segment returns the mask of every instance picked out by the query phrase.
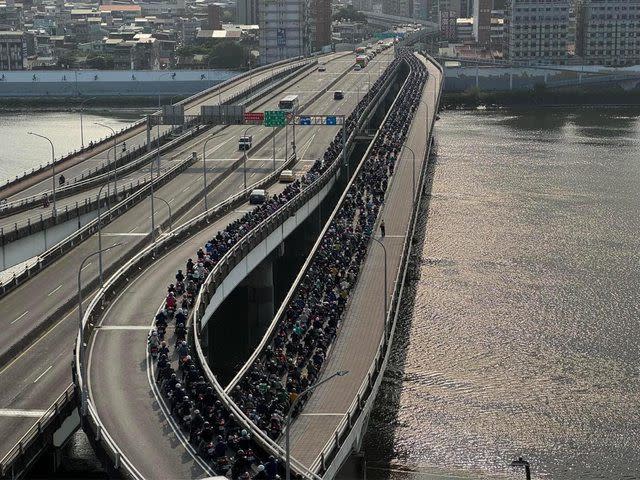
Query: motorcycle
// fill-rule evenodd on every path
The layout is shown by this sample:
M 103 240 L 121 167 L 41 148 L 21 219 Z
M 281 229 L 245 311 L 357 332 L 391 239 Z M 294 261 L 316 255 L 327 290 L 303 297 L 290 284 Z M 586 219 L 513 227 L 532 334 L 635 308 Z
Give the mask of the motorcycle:
M 159 347 L 156 345 L 150 345 L 149 348 L 149 352 L 153 359 L 155 359 L 158 357 Z

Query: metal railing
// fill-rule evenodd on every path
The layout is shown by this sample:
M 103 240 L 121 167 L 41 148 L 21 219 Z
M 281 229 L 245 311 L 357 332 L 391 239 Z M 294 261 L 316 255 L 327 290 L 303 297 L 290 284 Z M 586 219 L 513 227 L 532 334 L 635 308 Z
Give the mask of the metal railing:
M 0 476 L 5 476 L 11 468 L 13 464 L 31 445 L 56 418 L 61 410 L 72 402 L 75 402 L 75 387 L 72 383 L 65 390 L 44 413 L 27 431 L 16 444 L 0 461 Z
M 378 376 L 384 372 L 396 326 L 399 312 L 398 306 L 404 290 L 408 260 L 411 249 L 411 242 L 415 232 L 418 209 L 413 207 L 411 216 L 404 239 L 400 263 L 402 267 L 398 269 L 395 281 L 389 310 L 385 319 L 385 329 L 379 343 L 377 352 L 371 364 L 366 376 L 349 408 L 311 467 L 311 471 L 321 471 L 330 462 L 341 446 L 340 442 L 348 433 L 369 400 L 372 393 L 377 390 L 376 383 L 380 384 Z M 415 206 L 419 205 L 423 195 L 427 161 L 421 170 L 419 194 Z M 438 110 L 434 108 L 429 136 L 430 139 L 434 121 Z M 440 103 L 443 81 L 442 76 L 436 105 Z M 430 56 L 427 60 L 433 62 L 439 69 L 443 75 L 442 69 Z M 424 155 L 428 158 L 430 148 L 430 142 Z M 391 328 L 386 327 L 391 323 Z
M 292 156 L 275 171 L 238 193 L 219 203 L 208 211 L 177 227 L 171 232 L 165 235 L 154 245 L 149 245 L 144 248 L 115 272 L 98 291 L 89 304 L 82 320 L 82 335 L 77 338 L 75 352 L 79 352 L 83 342 L 88 343 L 94 328 L 100 317 L 105 311 L 103 307 L 107 304 L 116 296 L 123 286 L 130 282 L 146 267 L 152 263 L 158 258 L 160 253 L 165 252 L 187 241 L 194 233 L 210 227 L 210 223 L 218 220 L 248 201 L 249 195 L 252 190 L 258 188 L 264 188 L 277 180 L 282 170 L 289 168 L 296 158 Z M 96 436 L 96 440 L 104 442 L 105 450 L 117 468 L 124 468 L 131 477 L 138 478 L 134 467 L 124 453 L 109 435 L 92 403 L 89 400 L 86 418 L 90 421 L 88 425 Z M 77 360 L 74 364 L 74 377 L 79 391 L 82 391 L 85 380 Z
M 252 431 L 254 438 L 262 447 L 273 454 L 284 456 L 284 450 L 253 423 L 235 403 L 220 385 L 207 363 L 201 346 L 200 331 L 200 325 L 206 306 L 226 275 L 257 245 L 311 198 L 321 190 L 342 165 L 338 156 L 327 170 L 322 173 L 317 179 L 280 208 L 277 212 L 256 226 L 225 254 L 211 272 L 201 287 L 194 309 L 193 338 L 196 350 L 196 356 L 204 371 L 207 379 L 213 386 L 225 406 L 234 413 L 244 426 Z M 293 468 L 299 473 L 311 478 L 317 477 L 314 473 L 292 458 Z M 395 75 L 391 74 L 383 83 L 378 94 L 383 97 L 395 78 Z M 359 120 L 359 126 L 364 122 L 375 103 L 372 98 L 369 106 L 363 112 Z M 350 135 L 347 145 L 351 144 L 357 132 L 356 127 Z
M 256 74 L 287 64 L 298 62 L 299 66 L 305 63 L 304 57 L 297 57 L 285 60 L 256 68 L 226 80 L 176 103 L 191 108 L 198 105 L 188 105 L 197 101 L 204 101 L 203 97 L 209 97 L 218 93 L 218 90 L 222 89 Z M 69 153 L 54 162 L 56 166 L 61 164 L 73 157 L 80 154 L 103 147 L 113 141 L 113 134 L 103 138 L 89 146 Z M 0 193 L 13 184 L 36 175 L 51 168 L 51 162 L 48 162 L 38 168 L 34 168 L 30 171 L 26 171 L 21 175 L 6 181 L 4 185 L 0 186 Z M 117 132 L 116 136 L 129 135 L 123 140 L 143 131 L 142 127 L 146 124 L 146 119 L 143 118 L 124 128 Z M 137 128 L 140 131 L 134 133 Z M 111 146 L 107 145 L 107 149 Z

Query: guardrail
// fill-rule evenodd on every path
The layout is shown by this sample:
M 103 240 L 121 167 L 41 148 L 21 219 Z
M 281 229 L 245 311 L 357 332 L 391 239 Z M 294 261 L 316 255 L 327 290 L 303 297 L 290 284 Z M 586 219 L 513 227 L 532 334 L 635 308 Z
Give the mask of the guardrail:
M 153 261 L 160 250 L 165 251 L 182 242 L 181 239 L 188 238 L 192 232 L 200 229 L 216 218 L 220 218 L 234 208 L 246 202 L 251 189 L 264 187 L 274 182 L 282 170 L 288 167 L 289 161 L 274 172 L 261 181 L 252 185 L 238 194 L 219 204 L 210 212 L 204 213 L 174 230 L 163 239 L 159 244 L 147 247 L 124 265 L 109 279 L 93 298 L 82 321 L 82 331 L 78 337 L 75 351 L 80 352 L 82 347 L 88 340 L 99 316 L 103 311 L 103 306 L 124 284 L 132 279 L 128 274 L 139 272 L 147 265 Z M 106 432 L 90 402 L 87 411 L 87 426 L 96 432 L 104 432 L 97 435 L 96 439 L 105 438 L 105 450 L 118 469 L 124 467 L 129 475 L 135 477 L 134 467 L 126 461 L 126 456 L 106 433 Z M 83 386 L 82 370 L 80 362 L 76 361 L 74 367 L 75 381 L 82 392 Z M 249 426 L 248 420 L 232 401 L 233 407 L 231 409 L 245 425 Z M 227 396 L 214 378 L 212 383 L 222 397 Z M 273 442 L 269 439 L 262 439 L 271 447 Z M 365 118 L 369 112 L 367 108 L 361 117 Z M 390 84 L 393 79 L 391 74 L 386 83 Z M 334 163 L 339 168 L 340 163 L 337 159 Z M 202 358 L 202 349 L 198 353 Z M 195 335 L 191 337 L 198 341 Z M 197 342 L 196 349 L 200 346 Z M 231 401 L 226 397 L 227 402 Z
M 264 66 L 258 67 L 233 77 L 210 88 L 204 90 L 176 103 L 185 107 L 192 108 L 189 104 L 197 101 L 214 94 L 217 94 L 218 90 L 229 86 L 234 83 L 276 67 L 295 62 L 304 61 L 304 57 L 296 57 L 294 58 L 285 60 Z M 53 162 L 59 168 L 73 157 L 92 151 L 96 153 L 106 150 L 110 147 L 109 143 L 113 141 L 113 135 L 110 135 L 83 149 L 73 151 Z M 8 179 L 4 185 L 0 186 L 0 195 L 9 187 L 21 181 L 25 180 L 51 168 L 51 162 L 47 162 L 46 164 L 37 169 L 33 168 L 30 172 L 26 171 L 20 176 L 17 175 L 15 179 Z M 123 140 L 143 131 L 142 127 L 146 124 L 146 119 L 141 119 L 116 133 L 116 136 L 127 136 Z M 135 133 L 134 130 L 140 130 Z
M 202 230 L 240 206 L 247 202 L 251 191 L 256 188 L 265 188 L 277 180 L 282 170 L 289 168 L 296 157 L 292 156 L 274 172 L 212 208 L 178 227 L 164 236 L 154 245 L 148 245 L 122 266 L 110 277 L 95 295 L 88 306 L 82 321 L 82 334 L 76 339 L 76 360 L 73 367 L 74 381 L 79 391 L 83 391 L 85 381 L 82 374 L 84 370 L 77 360 L 77 354 L 80 350 L 82 344 L 88 344 L 94 328 L 108 303 L 117 296 L 122 287 L 131 281 L 142 271 L 156 260 L 160 254 L 166 252 L 187 241 L 194 233 Z M 114 464 L 115 468 L 120 470 L 124 469 L 126 474 L 134 478 L 141 478 L 127 457 L 109 435 L 92 403 L 89 400 L 86 418 L 85 428 L 89 428 L 95 435 L 95 440 L 104 443 L 105 452 Z
M 74 402 L 75 402 L 75 385 L 71 384 L 66 389 L 45 412 L 27 431 L 20 439 L 14 447 L 0 460 L 0 477 L 3 477 L 9 473 L 13 467 L 14 463 L 18 459 L 26 452 L 39 437 L 56 419 L 60 411 Z
M 193 335 L 191 335 L 196 351 L 198 360 L 208 380 L 213 386 L 226 407 L 234 413 L 241 423 L 252 432 L 256 441 L 268 451 L 281 457 L 284 455 L 284 450 L 261 430 L 257 428 L 229 396 L 227 392 L 220 386 L 205 359 L 201 344 L 200 333 L 200 325 L 206 306 L 215 292 L 215 288 L 220 285 L 224 277 L 257 245 L 263 240 L 294 212 L 317 193 L 341 167 L 341 163 L 338 157 L 327 170 L 320 175 L 316 180 L 283 206 L 273 215 L 256 226 L 239 242 L 226 253 L 209 275 L 201 287 L 194 310 Z M 293 458 L 292 463 L 294 470 L 311 478 L 318 477 Z M 391 74 L 380 89 L 379 96 L 384 96 L 390 85 L 395 79 L 395 75 Z M 375 102 L 371 101 L 369 107 L 364 110 L 359 121 L 359 126 L 364 122 Z M 355 127 L 350 135 L 348 145 L 352 142 L 357 131 Z
M 336 428 L 315 462 L 311 467 L 311 471 L 323 471 L 340 449 L 342 440 L 346 437 L 361 413 L 367 408 L 371 407 L 376 395 L 371 394 L 377 392 L 390 352 L 399 312 L 398 306 L 404 290 L 412 239 L 415 233 L 418 207 L 412 209 L 412 213 L 403 244 L 402 253 L 400 264 L 402 268 L 398 269 L 389 309 L 385 321 L 385 329 L 379 344 L 377 353 L 369 369 L 366 377 L 342 420 Z M 425 162 L 421 171 L 418 194 L 415 205 L 420 205 L 424 189 L 427 162 Z M 442 92 L 443 76 L 442 76 L 436 105 L 439 104 Z M 430 138 L 437 111 L 434 107 L 429 137 Z M 443 75 L 442 67 L 429 56 L 426 60 L 433 62 Z M 429 143 L 426 150 L 425 155 L 428 159 L 431 143 Z M 391 323 L 391 328 L 386 327 Z
M 64 198 L 107 181 L 113 174 L 114 162 L 95 167 L 87 176 L 83 174 L 80 180 L 72 179 L 66 183 L 73 182 L 56 190 L 56 199 Z M 150 149 L 157 149 L 158 139 L 152 141 L 150 148 L 146 145 L 139 146 L 132 152 L 116 160 L 117 174 L 122 175 L 140 168 L 155 159 L 155 151 Z M 305 66 L 315 65 L 315 61 L 297 63 L 289 68 L 283 69 L 271 76 L 256 83 L 250 87 L 242 90 L 224 99 L 223 104 L 231 104 L 251 93 L 257 91 L 279 79 Z M 50 190 L 0 205 L 0 217 L 9 215 L 32 208 L 42 201 L 42 195 L 52 196 Z M 187 141 L 200 133 L 197 129 L 191 129 L 182 134 L 177 138 L 171 139 L 177 129 L 172 128 L 160 135 L 161 153 L 174 148 Z M 189 127 L 198 123 L 193 119 L 189 124 L 181 127 Z M 161 142 L 170 139 L 165 143 Z
M 21 274 L 15 275 L 10 281 L 0 285 L 0 298 L 23 282 L 53 262 L 53 260 L 49 261 L 52 256 L 56 259 L 69 249 L 60 252 L 59 243 L 45 252 L 39 258 L 38 263 L 31 266 L 27 266 Z M 93 222 L 97 222 L 97 218 L 84 227 L 68 237 L 64 241 L 72 247 L 76 244 L 81 242 L 86 236 L 85 231 Z M 310 62 L 304 62 L 289 69 L 283 70 L 280 74 L 285 77 L 274 87 L 276 88 L 289 81 L 288 74 L 293 70 L 297 70 L 301 67 L 309 68 L 315 65 L 318 61 L 314 60 Z M 28 234 L 35 229 L 39 225 L 31 223 L 23 228 L 22 234 Z M 106 211 L 103 223 L 109 223 L 106 219 L 110 220 L 121 213 L 121 210 L 117 210 L 116 215 Z M 136 192 L 136 194 L 129 197 L 130 198 L 134 197 L 140 200 L 147 189 L 143 189 Z M 275 134 L 275 131 L 268 135 L 266 139 L 257 144 L 256 147 L 263 144 Z M 191 138 L 203 132 L 203 130 L 197 128 L 193 130 Z M 274 76 L 264 81 L 268 83 L 279 77 L 279 75 Z M 249 90 L 253 91 L 255 89 L 246 89 L 236 95 L 239 96 L 243 95 Z M 0 242 L 4 239 L 2 235 L 5 232 L 0 228 Z M 164 177 L 164 174 L 158 179 L 154 180 L 154 184 Z M 167 181 L 157 184 L 160 186 L 164 185 Z M 153 159 L 156 153 L 152 152 L 151 156 Z M 55 224 L 55 219 L 48 219 Z M 231 101 L 236 101 L 235 95 Z M 170 172 L 175 171 L 171 168 Z M 16 237 L 16 233 L 12 237 Z

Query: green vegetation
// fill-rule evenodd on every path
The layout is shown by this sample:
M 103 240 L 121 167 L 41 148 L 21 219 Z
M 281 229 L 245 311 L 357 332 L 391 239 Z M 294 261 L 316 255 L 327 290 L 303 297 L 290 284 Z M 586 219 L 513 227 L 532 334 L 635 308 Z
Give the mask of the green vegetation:
M 489 108 L 529 106 L 593 105 L 640 105 L 640 89 L 626 91 L 621 88 L 598 89 L 572 88 L 555 89 L 551 90 L 541 84 L 535 86 L 533 90 L 501 91 L 492 92 L 484 91 L 474 88 L 464 92 L 444 93 L 443 98 L 444 107 L 450 109 L 474 109 L 481 106 Z
M 188 46 L 178 49 L 176 53 L 178 57 L 185 57 L 195 55 L 203 55 L 206 57 L 204 63 L 207 67 L 228 68 L 243 68 L 248 64 L 249 58 L 249 48 L 239 43 L 231 41 L 224 41 L 207 44 Z
M 345 7 L 339 8 L 335 14 L 333 15 L 332 19 L 338 21 L 349 21 L 360 22 L 367 23 L 366 18 L 364 14 L 357 11 L 352 5 L 348 5 Z

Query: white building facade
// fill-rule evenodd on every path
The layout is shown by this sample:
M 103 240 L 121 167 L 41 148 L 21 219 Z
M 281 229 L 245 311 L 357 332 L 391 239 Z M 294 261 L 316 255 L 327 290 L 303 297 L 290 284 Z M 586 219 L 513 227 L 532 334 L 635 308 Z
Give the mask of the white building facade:
M 309 13 L 310 9 L 309 0 L 259 0 L 258 13 L 260 35 L 259 40 L 260 62 L 262 65 L 306 54 L 308 54 L 311 46 L 311 34 Z

